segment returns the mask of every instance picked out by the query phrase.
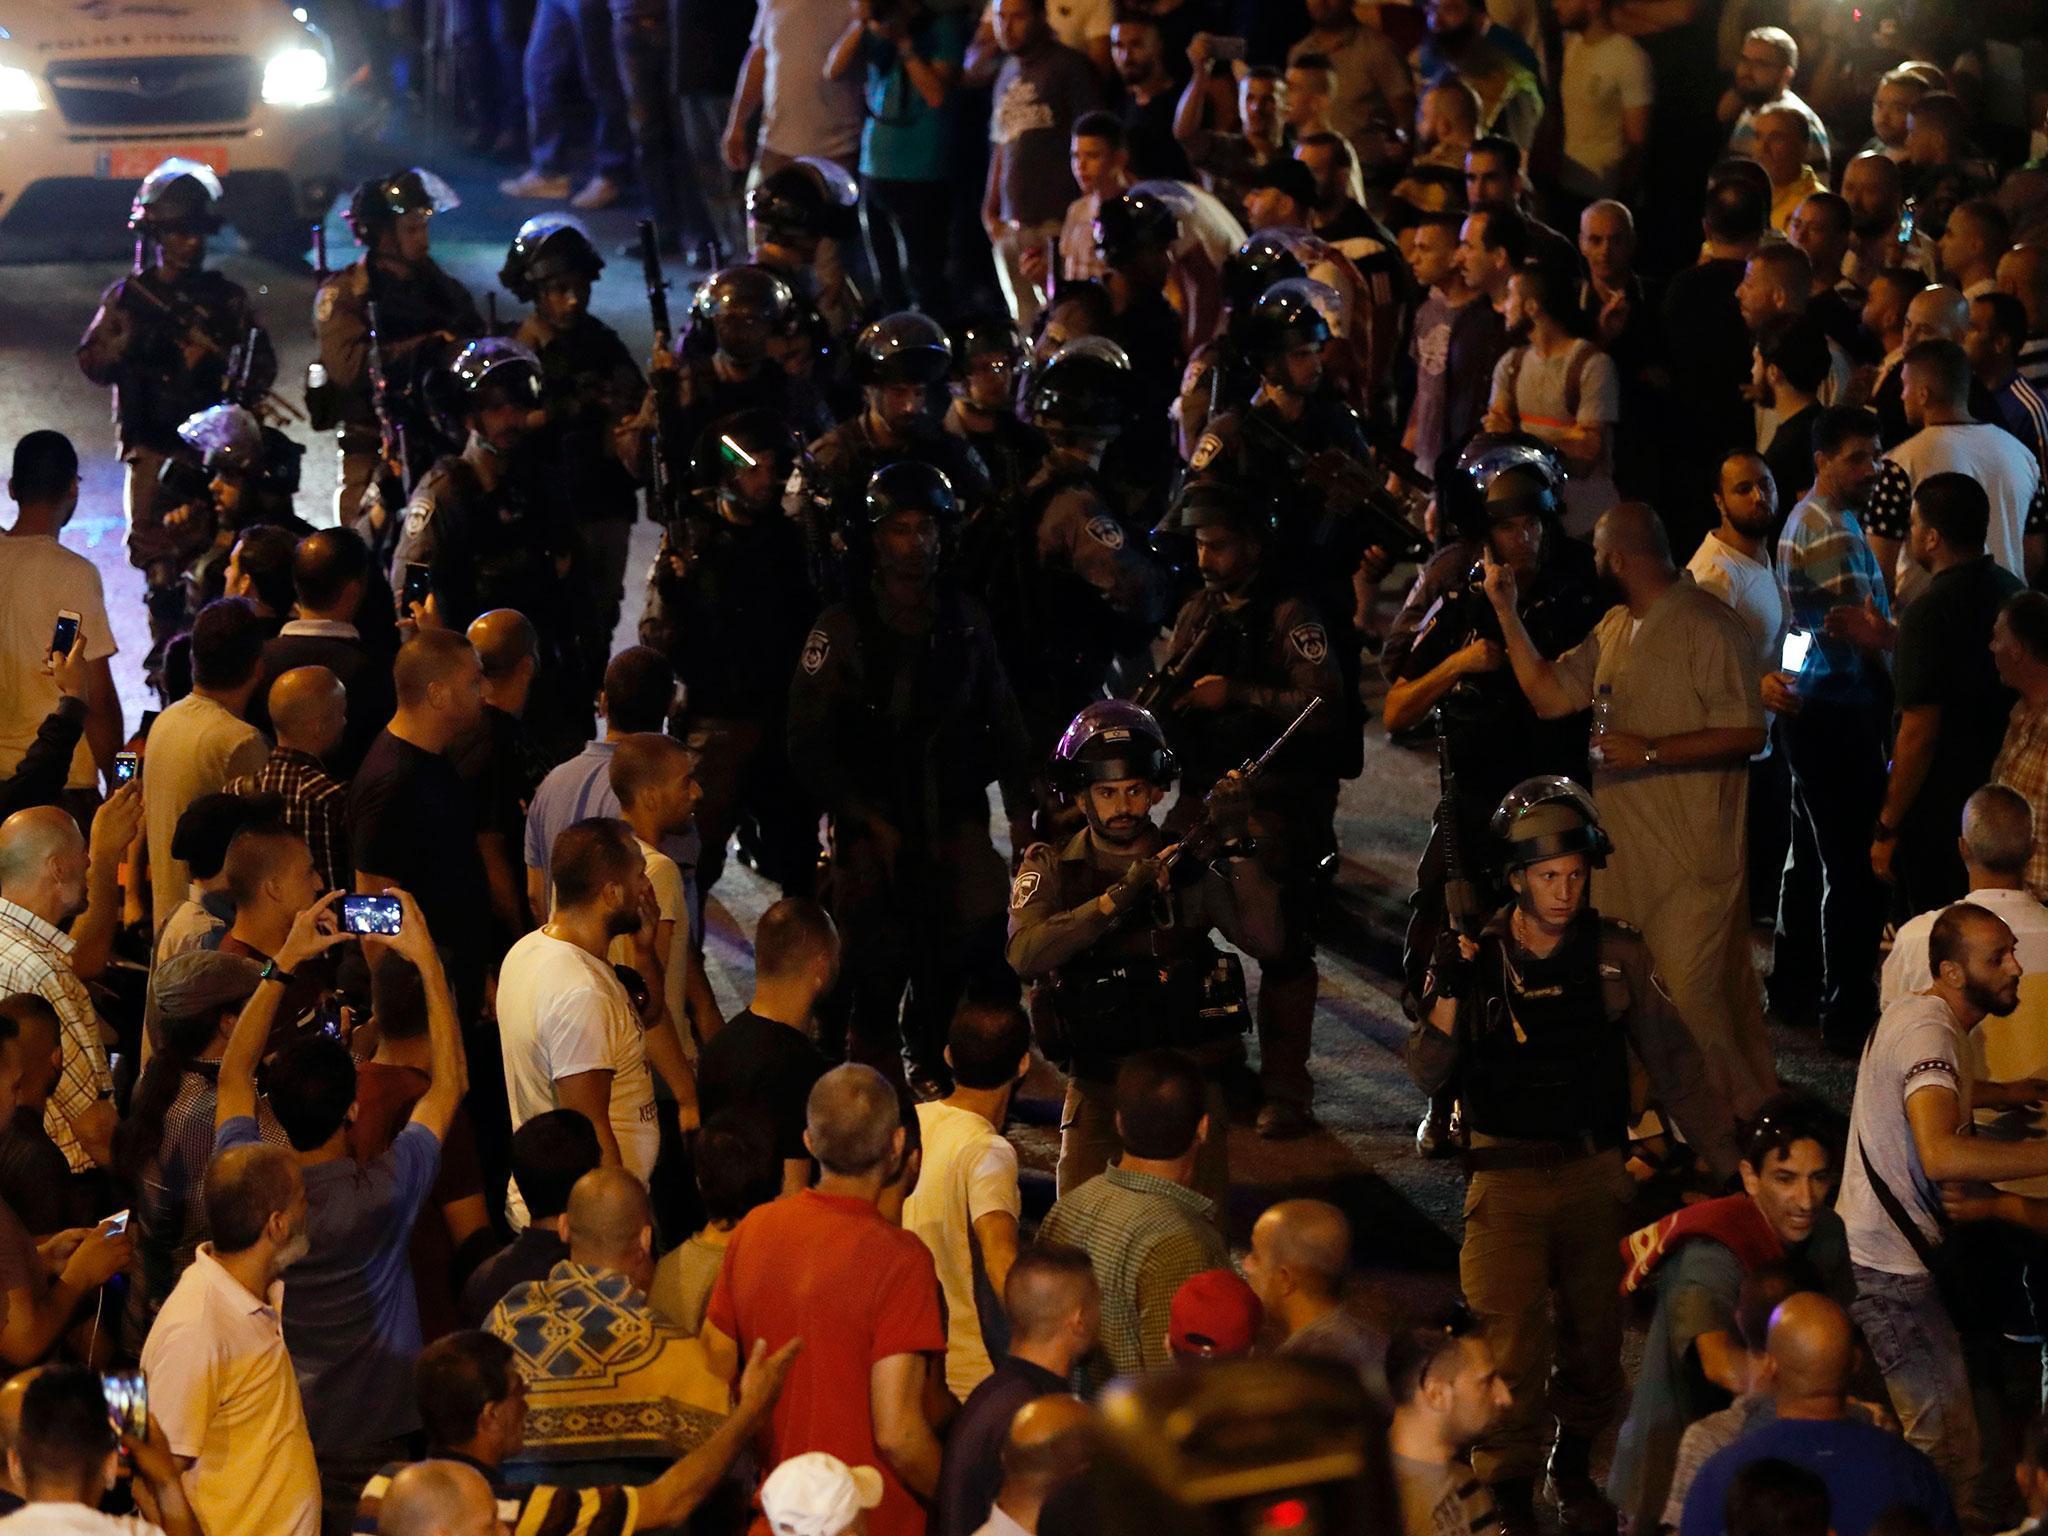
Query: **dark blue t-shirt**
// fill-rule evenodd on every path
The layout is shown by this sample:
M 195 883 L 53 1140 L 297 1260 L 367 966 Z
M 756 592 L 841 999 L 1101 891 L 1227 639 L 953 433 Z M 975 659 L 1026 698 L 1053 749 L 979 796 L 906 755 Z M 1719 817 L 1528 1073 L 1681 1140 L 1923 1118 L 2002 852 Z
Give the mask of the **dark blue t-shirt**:
M 1811 1470 L 1828 1485 L 1833 1536 L 1864 1536 L 1879 1517 L 1901 1504 L 1922 1513 L 1939 1533 L 1954 1533 L 1958 1529 L 1952 1502 L 1931 1459 L 1895 1435 L 1857 1421 L 1778 1419 L 1753 1429 L 1704 1464 L 1691 1487 L 1684 1506 L 1679 1536 L 1723 1536 L 1727 1489 L 1744 1466 L 1771 1457 Z
M 423 1343 L 408 1248 L 415 1220 L 435 1181 L 442 1146 L 433 1131 L 416 1122 L 406 1124 L 387 1151 L 364 1165 L 347 1156 L 303 1169 L 310 1251 L 284 1273 L 283 1326 L 316 1452 L 329 1453 L 370 1445 L 420 1428 L 412 1373 Z M 256 1120 L 241 1115 L 225 1121 L 216 1131 L 215 1151 L 259 1142 Z

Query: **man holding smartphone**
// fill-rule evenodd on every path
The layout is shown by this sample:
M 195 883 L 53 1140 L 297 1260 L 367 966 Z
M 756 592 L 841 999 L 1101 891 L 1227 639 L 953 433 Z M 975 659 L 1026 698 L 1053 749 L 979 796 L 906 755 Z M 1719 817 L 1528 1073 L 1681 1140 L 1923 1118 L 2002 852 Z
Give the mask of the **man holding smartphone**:
M 92 789 L 123 743 L 121 709 L 108 664 L 116 650 L 98 570 L 87 557 L 61 546 L 60 536 L 76 508 L 79 490 L 78 458 L 70 441 L 57 431 L 35 431 L 17 443 L 6 489 L 18 507 L 13 525 L 0 543 L 0 779 L 17 771 L 49 719 L 60 710 L 77 721 L 83 740 L 74 734 L 61 785 L 75 789 Z M 77 615 L 76 639 L 59 654 L 52 649 L 59 612 Z

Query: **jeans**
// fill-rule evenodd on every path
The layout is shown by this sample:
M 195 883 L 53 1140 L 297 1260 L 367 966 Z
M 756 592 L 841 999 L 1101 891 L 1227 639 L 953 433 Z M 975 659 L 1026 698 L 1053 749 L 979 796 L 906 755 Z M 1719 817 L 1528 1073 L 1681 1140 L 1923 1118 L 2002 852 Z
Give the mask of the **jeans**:
M 1817 699 L 1776 722 L 1777 741 L 1791 769 L 1794 858 L 1817 855 L 1819 910 L 1813 911 L 1813 882 L 1788 869 L 1781 892 L 1773 971 L 1774 1001 L 1797 1001 L 1800 991 L 1817 993 L 1822 1030 L 1830 1041 L 1854 1045 L 1876 1018 L 1877 990 L 1873 979 L 1886 896 L 1869 863 L 1871 831 L 1883 802 L 1886 758 L 1881 707 L 1875 700 L 1835 701 Z
M 521 77 L 522 29 L 506 0 L 451 0 L 443 19 L 445 48 L 458 100 L 486 144 L 499 134 L 520 131 L 523 122 L 524 90 Z
M 667 7 L 663 0 L 609 0 L 612 43 L 643 196 L 659 236 L 694 243 L 712 237 L 715 228 L 693 163 L 678 151 L 675 93 L 671 85 L 671 54 Z
M 1908 1442 L 1928 1455 L 1948 1484 L 1959 1514 L 1965 1517 L 1983 1473 L 1981 1444 L 1961 1338 L 1930 1274 L 1898 1275 L 1855 1265 L 1856 1296 L 1850 1311 L 1879 1369 Z
M 548 173 L 567 170 L 567 132 L 581 117 L 579 93 L 592 108 L 592 149 L 596 172 L 619 181 L 630 179 L 633 157 L 626 102 L 613 51 L 611 19 L 605 0 L 540 0 L 522 65 L 527 97 L 531 165 Z

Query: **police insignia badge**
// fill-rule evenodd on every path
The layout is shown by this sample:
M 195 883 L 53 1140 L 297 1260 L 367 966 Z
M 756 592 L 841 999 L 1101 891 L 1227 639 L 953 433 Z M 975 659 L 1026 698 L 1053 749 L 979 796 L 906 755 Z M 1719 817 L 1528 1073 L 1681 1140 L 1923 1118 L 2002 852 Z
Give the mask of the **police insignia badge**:
M 1009 905 L 1011 910 L 1019 910 L 1030 902 L 1039 889 L 1042 877 L 1040 872 L 1035 870 L 1027 870 L 1019 873 L 1013 883 Z
M 1219 436 L 1212 432 L 1205 432 L 1198 441 L 1190 458 L 1190 470 L 1197 472 L 1205 471 L 1222 450 L 1223 444 Z
M 1313 665 L 1319 665 L 1327 659 L 1329 650 L 1326 632 L 1322 624 L 1311 622 L 1298 625 L 1289 632 L 1288 639 L 1291 646 L 1303 660 Z
M 1105 514 L 1099 514 L 1087 520 L 1086 533 L 1097 542 L 1112 551 L 1121 550 L 1125 545 L 1126 540 L 1123 528 L 1115 519 Z
M 823 630 L 814 629 L 807 635 L 800 659 L 801 667 L 808 676 L 817 674 L 829 656 L 830 637 Z
M 406 536 L 410 538 L 418 538 L 424 533 L 433 516 L 434 505 L 431 499 L 422 498 L 414 500 L 407 509 L 404 530 Z
M 316 323 L 324 325 L 331 319 L 337 297 L 335 284 L 330 283 L 322 286 L 316 296 L 315 317 Z

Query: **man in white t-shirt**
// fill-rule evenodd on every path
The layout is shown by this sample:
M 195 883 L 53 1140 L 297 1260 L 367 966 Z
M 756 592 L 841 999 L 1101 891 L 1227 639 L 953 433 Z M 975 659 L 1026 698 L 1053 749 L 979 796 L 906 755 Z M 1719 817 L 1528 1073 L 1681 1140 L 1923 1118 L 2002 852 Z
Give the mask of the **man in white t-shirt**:
M 718 1018 L 698 1019 L 694 1031 L 686 993 L 693 960 L 685 881 L 675 860 L 661 850 L 662 840 L 687 831 L 702 792 L 694 773 L 698 756 L 676 739 L 655 731 L 622 735 L 615 740 L 608 771 L 610 785 L 619 802 L 621 818 L 634 830 L 656 906 L 655 950 L 662 960 L 664 997 L 669 1017 L 687 1050 L 698 1033 L 709 1039 L 723 1021 Z M 616 964 L 633 965 L 633 937 L 623 934 L 612 941 L 608 957 Z M 698 992 L 698 1007 L 716 1009 L 707 985 Z
M 1991 784 L 1976 791 L 1965 804 L 1959 844 L 1968 880 L 1968 893 L 1961 899 L 1996 913 L 2013 933 L 2022 974 L 2048 972 L 2048 909 L 2025 888 L 2025 875 L 2033 844 L 2032 812 L 2024 796 L 2006 785 Z M 1888 1009 L 1897 999 L 1929 988 L 1928 937 L 1943 908 L 1915 915 L 1899 927 L 1881 973 L 1881 1007 Z
M 1991 512 L 1985 547 L 2001 567 L 2026 581 L 2041 569 L 2048 542 L 2040 526 L 2044 514 L 2040 465 L 2031 450 L 2004 427 L 1973 419 L 1968 406 L 1972 376 L 1966 352 L 1958 342 L 1936 337 L 1909 346 L 1902 361 L 1902 405 L 1913 434 L 1885 454 L 1871 499 L 1869 523 L 1873 550 L 1893 552 L 1895 606 L 1905 606 L 1931 579 L 1897 537 L 1907 524 L 1915 487 L 1936 473 L 1959 472 L 1983 486 Z
M 1634 39 L 1615 31 L 1608 18 L 1610 0 L 1557 0 L 1556 15 L 1565 36 L 1560 91 L 1563 109 L 1564 143 L 1559 182 L 1566 192 L 1587 200 L 1610 198 L 1631 199 L 1638 189 L 1646 153 L 1655 92 L 1649 55 Z
M 17 443 L 7 490 L 19 508 L 13 527 L 0 542 L 0 779 L 13 773 L 46 717 L 59 705 L 60 689 L 48 666 L 58 613 L 76 612 L 89 670 L 84 733 L 73 754 L 67 784 L 74 788 L 91 788 L 97 781 L 96 769 L 109 772 L 123 739 L 120 705 L 108 663 L 116 651 L 98 571 L 89 559 L 60 545 L 59 536 L 76 508 L 79 486 L 77 453 L 62 433 L 36 430 Z
M 763 0 L 757 7 L 750 45 L 741 64 L 721 144 L 721 153 L 730 170 L 747 170 L 749 163 L 747 131 L 758 109 L 760 117 L 759 142 L 752 156 L 754 179 L 771 173 L 800 157 L 820 157 L 852 170 L 857 165 L 864 108 L 859 76 L 855 71 L 835 80 L 825 69 L 828 56 L 847 24 L 847 7 L 838 0 Z
M 1772 707 L 1770 676 L 1778 671 L 1787 624 L 1783 595 L 1774 570 L 1769 540 L 1776 517 L 1777 495 L 1773 477 L 1760 454 L 1738 448 L 1725 457 L 1718 472 L 1714 501 L 1721 520 L 1707 535 L 1685 568 L 1697 585 L 1719 597 L 1739 616 L 1752 635 L 1765 681 L 1765 706 Z
M 596 817 L 566 828 L 555 841 L 551 866 L 556 900 L 549 921 L 511 947 L 500 970 L 497 1011 L 512 1129 L 553 1108 L 573 1108 L 589 1119 L 597 1134 L 605 1166 L 622 1166 L 645 1182 L 654 1168 L 660 1137 L 649 1061 L 661 1072 L 678 1100 L 679 1123 L 686 1132 L 697 1124 L 695 1088 L 667 1013 L 661 963 L 654 947 L 653 896 L 638 842 L 623 821 Z M 607 956 L 613 939 L 634 938 L 634 966 L 647 987 L 644 1001 L 630 996 Z M 515 1228 L 524 1226 L 527 1215 L 515 1185 L 508 1197 L 507 1216 Z
M 2017 1008 L 2020 971 L 2014 934 L 1996 914 L 1966 901 L 1942 911 L 1928 932 L 1930 987 L 1901 997 L 1885 1011 L 1862 1057 L 1855 1089 L 1838 1211 L 1846 1230 L 1857 1292 L 1851 1313 L 1866 1340 L 1908 1439 L 1935 1462 L 1954 1494 L 1965 1526 L 1990 1513 L 1973 1507 L 1984 1460 L 1958 1328 L 1925 1261 L 1944 1240 L 1942 1185 L 2048 1176 L 2048 1140 L 2000 1141 L 1974 1135 L 1975 1107 L 2023 1107 L 2048 1093 L 2041 1081 L 1974 1082 L 1965 1038 L 1984 1018 L 2009 1016 Z
M 957 1085 L 947 1098 L 917 1106 L 924 1159 L 916 1187 L 904 1207 L 904 1225 L 931 1249 L 946 1303 L 948 1334 L 946 1376 L 948 1389 L 962 1401 L 993 1372 L 992 1350 L 984 1335 L 983 1318 L 1001 1320 L 1004 1285 L 1018 1250 L 1020 1202 L 1016 1151 L 1001 1133 L 1015 1087 L 1029 1068 L 1030 1031 L 1026 1015 L 1014 1004 L 969 1002 L 961 1006 L 951 1024 L 945 1056 Z

